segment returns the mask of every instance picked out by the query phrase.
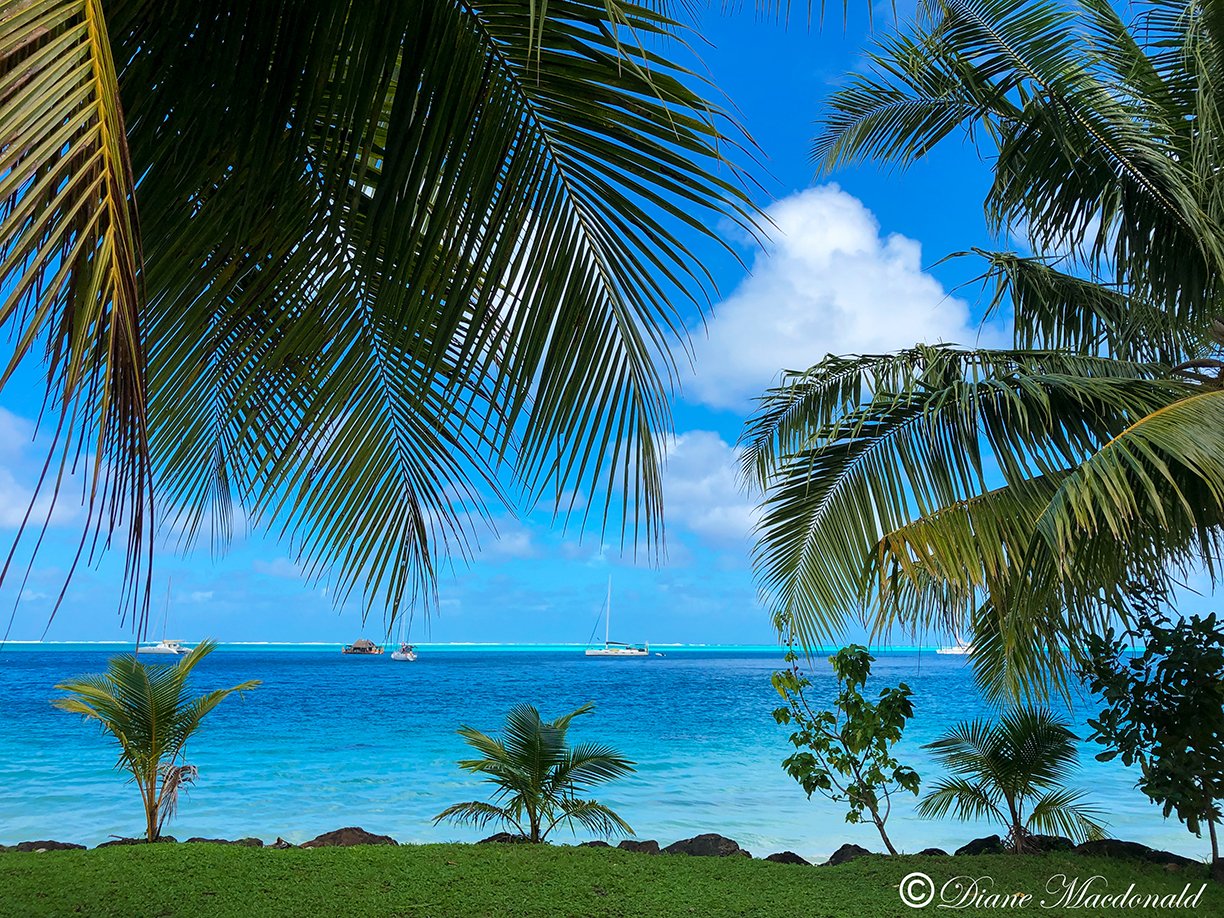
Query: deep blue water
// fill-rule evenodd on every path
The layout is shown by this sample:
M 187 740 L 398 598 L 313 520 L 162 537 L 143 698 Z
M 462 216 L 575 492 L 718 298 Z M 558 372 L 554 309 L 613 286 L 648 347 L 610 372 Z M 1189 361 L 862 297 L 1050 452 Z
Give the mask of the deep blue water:
M 343 656 L 331 648 L 298 649 L 249 647 L 218 650 L 196 670 L 202 690 L 260 678 L 260 688 L 215 710 L 190 746 L 187 760 L 199 766 L 201 776 L 168 831 L 177 836 L 281 836 L 296 843 L 340 826 L 356 825 L 406 841 L 470 840 L 483 834 L 430 820 L 451 803 L 484 797 L 484 789 L 454 766 L 467 749 L 454 731 L 461 723 L 494 732 L 507 709 L 521 700 L 534 703 L 549 717 L 594 700 L 597 711 L 575 723 L 573 738 L 607 741 L 638 762 L 638 773 L 600 794 L 645 838 L 669 841 L 710 830 L 731 836 L 758 856 L 787 848 L 814 859 L 849 840 L 879 850 L 874 829 L 844 823 L 844 809 L 820 798 L 809 801 L 778 765 L 791 749 L 770 714 L 778 701 L 768 677 L 781 664 L 780 651 L 667 650 L 667 656 L 638 660 L 587 659 L 576 650 L 509 651 L 425 648 L 416 664 Z M 114 769 L 115 753 L 97 727 L 50 707 L 57 681 L 104 668 L 109 651 L 8 646 L 0 654 L 0 844 L 45 837 L 95 844 L 112 835 L 137 835 L 143 826 L 135 791 Z M 873 674 L 883 685 L 905 680 L 916 691 L 916 712 L 899 755 L 929 780 L 938 773 L 919 747 L 957 721 L 990 713 L 975 689 L 965 660 L 928 653 L 880 653 Z M 1099 764 L 1085 745 L 1078 782 L 1105 811 L 1114 835 L 1197 856 L 1207 848 L 1133 789 L 1135 774 L 1117 763 Z M 950 848 L 984 832 L 984 827 L 918 819 L 908 797 L 897 804 L 888 828 L 898 846 L 912 851 L 931 845 Z M 824 665 L 816 682 L 831 695 L 832 679 Z M 1076 706 L 1080 734 L 1089 708 Z

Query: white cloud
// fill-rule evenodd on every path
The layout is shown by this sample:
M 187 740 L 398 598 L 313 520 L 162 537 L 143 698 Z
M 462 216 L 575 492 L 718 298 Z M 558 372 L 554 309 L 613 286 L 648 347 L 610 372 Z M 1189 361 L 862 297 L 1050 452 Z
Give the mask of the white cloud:
M 490 534 L 480 541 L 479 557 L 499 560 L 531 558 L 537 555 L 537 549 L 530 531 L 517 522 L 512 520 L 497 523 L 496 534 Z
M 757 519 L 756 505 L 741 486 L 739 474 L 739 449 L 727 443 L 716 432 L 697 430 L 683 433 L 669 439 L 663 471 L 666 521 L 670 524 L 679 524 L 700 537 L 717 542 L 738 543 L 749 538 Z
M 303 573 L 292 561 L 282 556 L 269 561 L 255 559 L 252 563 L 252 570 L 256 573 L 278 577 L 294 579 L 303 578 Z
M 881 236 L 879 223 L 863 203 L 832 183 L 799 192 L 772 204 L 768 213 L 776 225 L 769 250 L 757 256 L 752 273 L 714 312 L 706 330 L 694 330 L 695 374 L 685 382 L 685 396 L 715 407 L 741 410 L 776 379 L 781 369 L 806 369 L 827 354 L 883 352 L 924 342 L 974 344 L 980 335 L 966 302 L 947 295 L 938 281 L 922 270 L 920 243 L 897 234 Z M 988 327 L 981 335 L 983 343 L 995 341 L 999 330 Z
M 20 602 L 34 602 L 44 600 L 50 598 L 49 594 L 39 591 L 26 588 L 21 591 L 20 598 Z
M 193 591 L 187 594 L 186 601 L 192 603 L 202 603 L 207 602 L 212 599 L 214 595 L 214 591 L 209 590 L 207 591 Z

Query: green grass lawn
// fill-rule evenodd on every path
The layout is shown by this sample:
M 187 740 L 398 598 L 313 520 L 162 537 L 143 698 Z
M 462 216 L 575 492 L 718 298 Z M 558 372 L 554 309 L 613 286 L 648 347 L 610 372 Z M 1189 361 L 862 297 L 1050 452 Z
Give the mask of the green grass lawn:
M 84 851 L 0 854 L 0 915 L 27 918 L 38 916 L 246 916 L 300 918 L 304 916 L 503 916 L 747 916 L 880 918 L 923 914 L 988 915 L 1020 909 L 910 909 L 900 902 L 898 884 L 911 871 L 925 871 L 938 886 L 956 876 L 994 878 L 993 892 L 1029 892 L 1037 895 L 1023 912 L 1047 915 L 1142 915 L 1177 912 L 1112 908 L 1044 909 L 1039 903 L 1051 875 L 1103 876 L 1110 892 L 1123 892 L 1133 881 L 1137 892 L 1167 894 L 1208 883 L 1198 907 L 1180 912 L 1224 917 L 1224 885 L 1209 882 L 1205 866 L 1172 874 L 1158 867 L 1069 855 L 865 858 L 839 867 L 788 866 L 756 860 L 643 855 L 616 850 L 542 846 L 442 845 L 274 850 L 199 844 L 171 844 Z

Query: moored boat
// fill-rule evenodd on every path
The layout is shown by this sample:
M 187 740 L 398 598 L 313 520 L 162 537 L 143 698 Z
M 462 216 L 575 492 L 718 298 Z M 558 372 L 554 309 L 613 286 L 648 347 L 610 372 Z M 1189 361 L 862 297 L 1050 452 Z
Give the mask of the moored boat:
M 343 648 L 342 653 L 346 655 L 381 655 L 385 652 L 382 647 L 366 639 L 359 639 L 351 644 L 347 645 Z
M 590 647 L 585 650 L 585 656 L 592 657 L 646 657 L 650 655 L 649 644 L 645 644 L 641 647 L 631 644 L 609 640 L 610 634 L 611 588 L 611 578 L 609 578 L 605 609 L 605 640 L 602 647 Z
M 399 649 L 391 653 L 391 659 L 395 661 L 408 662 L 415 662 L 417 658 L 414 645 L 406 643 L 401 643 Z
M 189 652 L 188 648 L 184 647 L 180 641 L 176 640 L 169 640 L 164 638 L 153 645 L 138 646 L 135 652 L 139 655 L 169 655 L 180 656 L 185 655 Z

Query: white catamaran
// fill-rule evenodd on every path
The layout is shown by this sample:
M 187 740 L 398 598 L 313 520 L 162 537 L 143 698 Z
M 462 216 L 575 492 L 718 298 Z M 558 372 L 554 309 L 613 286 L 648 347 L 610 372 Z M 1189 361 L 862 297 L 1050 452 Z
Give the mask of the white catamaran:
M 168 582 L 165 606 L 163 617 L 163 638 L 154 645 L 138 645 L 135 652 L 139 655 L 155 655 L 178 656 L 186 655 L 189 651 L 180 641 L 167 639 L 165 635 L 167 630 L 168 612 L 170 597 L 170 583 Z
M 649 644 L 639 647 L 634 645 L 610 641 L 611 581 L 609 577 L 605 610 L 605 640 L 602 647 L 590 647 L 585 650 L 585 655 L 591 657 L 646 657 L 650 655 Z

